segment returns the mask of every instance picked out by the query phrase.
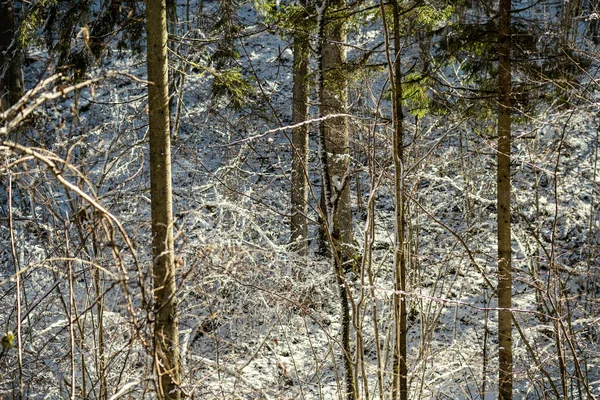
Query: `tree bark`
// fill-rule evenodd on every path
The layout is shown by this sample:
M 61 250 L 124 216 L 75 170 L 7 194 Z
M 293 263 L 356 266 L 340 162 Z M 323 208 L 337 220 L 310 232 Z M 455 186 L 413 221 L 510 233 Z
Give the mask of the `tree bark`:
M 292 130 L 292 150 L 293 156 L 291 178 L 291 207 L 292 211 L 291 222 L 291 233 L 290 242 L 293 250 L 303 257 L 307 256 L 307 245 L 308 227 L 307 223 L 308 201 L 308 182 L 307 171 L 309 138 L 307 125 L 303 125 Z M 294 35 L 294 44 L 293 55 L 294 59 L 292 113 L 292 121 L 294 125 L 306 121 L 308 116 L 308 86 L 309 64 L 309 37 L 308 32 L 301 31 L 302 27 L 298 25 L 298 29 Z M 300 0 L 300 5 L 306 8 L 307 0 Z
M 497 162 L 498 256 L 498 305 L 500 309 L 498 313 L 499 357 L 499 400 L 507 400 L 512 399 L 512 338 L 511 303 L 512 299 L 511 264 L 511 242 L 510 197 L 511 190 L 510 173 L 511 137 L 511 64 L 510 56 L 511 50 L 511 19 L 510 15 L 511 7 L 511 0 L 500 0 L 499 11 L 499 43 L 498 50 L 499 62 L 498 81 L 500 95 L 498 109 L 498 147 Z
M 336 191 L 332 178 L 331 159 L 327 152 L 327 127 L 324 120 L 319 123 L 319 156 L 321 164 L 322 186 L 322 193 L 321 200 L 324 205 L 321 209 L 324 217 L 323 226 L 326 230 L 326 236 L 331 247 L 331 260 L 339 292 L 340 305 L 341 343 L 344 360 L 344 366 L 346 398 L 350 400 L 357 400 L 357 390 L 354 376 L 350 340 L 350 323 L 351 325 L 349 295 L 346 289 L 343 261 L 342 243 L 339 225 L 336 218 L 342 200 L 340 191 Z M 317 4 L 317 40 L 316 57 L 317 79 L 317 95 L 318 101 L 322 106 L 325 95 L 325 54 L 324 50 L 326 38 L 324 22 L 326 13 L 328 9 L 328 0 L 323 0 L 322 5 Z M 323 116 L 324 109 L 321 105 L 319 118 Z
M 349 178 L 349 132 L 348 121 L 346 117 L 330 118 L 324 122 L 325 142 L 325 150 L 327 154 L 330 168 L 329 182 L 332 188 L 337 191 L 341 189 L 334 219 L 335 229 L 339 234 L 344 265 L 346 269 L 353 258 L 353 241 L 352 218 Z M 346 42 L 345 19 L 338 14 L 346 7 L 345 0 L 331 0 L 329 4 L 326 24 L 324 28 L 323 58 L 322 63 L 324 84 L 322 96 L 320 100 L 320 116 L 346 113 L 347 109 L 348 85 L 346 67 L 346 49 L 343 44 Z M 342 188 L 332 180 L 346 181 Z
M 20 49 L 15 38 L 16 28 L 14 5 L 13 0 L 0 0 L 0 112 L 4 111 L 17 102 L 23 94 L 23 78 L 21 64 L 22 58 Z
M 393 24 L 393 54 L 390 45 L 390 35 L 388 31 L 384 2 L 380 0 L 380 6 L 385 37 L 386 53 L 392 97 L 393 119 L 392 147 L 392 153 L 394 168 L 395 235 L 394 258 L 394 337 L 392 375 L 392 399 L 408 400 L 407 363 L 407 333 L 406 290 L 406 268 L 405 243 L 406 239 L 404 176 L 403 168 L 404 162 L 403 142 L 404 134 L 403 124 L 404 118 L 402 103 L 403 92 L 402 87 L 400 12 L 398 2 L 392 2 Z
M 173 243 L 173 225 L 171 175 L 171 161 L 168 96 L 167 28 L 165 0 L 148 0 L 146 4 L 147 52 L 149 88 L 149 120 L 150 154 L 153 267 L 155 315 L 154 336 L 154 355 L 158 384 L 158 396 L 162 399 L 180 399 L 181 368 L 178 335 L 178 320 Z
M 393 388 L 395 392 L 394 399 L 396 399 L 399 390 L 400 400 L 407 400 L 408 396 L 407 367 L 407 322 L 406 299 L 404 293 L 406 289 L 405 226 L 405 214 L 404 177 L 403 166 L 404 162 L 403 143 L 404 132 L 403 127 L 404 116 L 402 106 L 402 76 L 401 63 L 399 6 L 397 1 L 392 2 L 394 29 L 394 48 L 395 56 L 393 62 L 394 67 L 393 92 L 393 110 L 394 114 L 393 119 L 394 126 L 393 141 L 393 151 L 395 179 L 395 250 L 394 254 L 395 288 L 396 293 L 394 297 L 395 319 L 396 328 L 395 337 L 396 338 L 394 356 L 394 373 Z

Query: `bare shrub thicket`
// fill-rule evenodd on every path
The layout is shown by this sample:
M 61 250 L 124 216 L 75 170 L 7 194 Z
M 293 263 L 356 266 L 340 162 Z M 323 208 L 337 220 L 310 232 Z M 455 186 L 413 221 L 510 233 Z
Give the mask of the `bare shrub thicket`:
M 291 156 L 288 125 L 290 121 L 291 58 L 287 40 L 256 24 L 234 39 L 242 56 L 234 61 L 253 85 L 241 108 L 232 108 L 232 98 L 211 93 L 214 71 L 197 69 L 217 44 L 206 32 L 217 4 L 206 2 L 203 12 L 176 26 L 173 83 L 173 149 L 174 225 L 184 394 L 197 399 L 330 399 L 343 397 L 345 390 L 338 283 L 328 261 L 316 254 L 320 183 L 316 141 L 317 123 L 309 123 L 309 257 L 299 257 L 287 247 Z M 11 398 L 21 390 L 24 398 L 155 398 L 150 328 L 153 321 L 150 284 L 151 250 L 145 85 L 128 76 L 111 73 L 77 86 L 56 76 L 40 84 L 19 106 L 2 114 L 0 196 L 0 332 L 15 331 L 15 347 L 0 354 L 0 395 Z M 401 294 L 406 301 L 409 399 L 482 399 L 496 396 L 498 390 L 496 197 L 494 99 L 484 96 L 473 101 L 462 89 L 472 84 L 459 64 L 429 72 L 441 86 L 430 89 L 430 114 L 420 115 L 417 104 L 406 99 L 404 182 L 405 195 L 407 286 L 403 294 L 394 289 L 394 177 L 388 80 L 378 21 L 352 32 L 349 60 L 356 60 L 371 51 L 372 67 L 353 70 L 350 81 L 351 182 L 356 264 L 342 275 L 350 311 L 350 357 L 357 395 L 365 399 L 388 399 L 393 384 L 394 298 Z M 544 77 L 530 84 L 549 96 L 537 95 L 514 112 L 512 168 L 514 397 L 532 399 L 599 398 L 600 392 L 598 224 L 598 99 L 595 73 L 586 73 L 576 84 Z M 113 67 L 143 76 L 128 60 L 112 60 Z M 578 48 L 597 65 L 594 47 L 589 44 Z M 410 56 L 420 44 L 409 38 L 402 47 Z M 257 18 L 252 5 L 243 5 L 245 18 Z M 309 117 L 318 117 L 317 104 L 312 103 Z

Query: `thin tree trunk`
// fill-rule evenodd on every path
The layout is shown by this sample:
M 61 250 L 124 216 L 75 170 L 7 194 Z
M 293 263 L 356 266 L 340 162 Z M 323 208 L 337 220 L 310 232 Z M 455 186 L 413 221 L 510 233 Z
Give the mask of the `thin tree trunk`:
M 171 160 L 168 97 L 167 29 L 166 16 L 166 0 L 148 0 L 146 11 L 148 79 L 152 82 L 149 86 L 149 116 L 151 195 L 154 294 L 155 310 L 154 343 L 154 358 L 158 381 L 158 396 L 162 399 L 180 399 L 181 366 L 179 353 L 178 330 L 178 314 L 176 296 L 175 271 L 173 247 L 173 225 L 171 175 Z
M 291 223 L 291 234 L 290 241 L 293 250 L 303 257 L 307 256 L 307 245 L 308 227 L 307 223 L 308 201 L 308 182 L 307 171 L 309 138 L 307 125 L 303 125 L 292 130 L 292 150 L 293 156 L 291 178 L 291 206 L 292 210 Z M 298 26 L 299 30 L 294 33 L 294 56 L 292 115 L 292 124 L 297 124 L 307 120 L 308 112 L 308 86 L 309 64 L 309 39 L 308 32 L 301 31 L 302 27 Z M 300 0 L 300 5 L 306 8 L 306 0 Z
M 104 298 L 102 294 L 101 282 L 102 278 L 100 268 L 95 268 L 93 275 L 93 284 L 95 291 L 96 298 L 97 326 L 97 337 L 98 343 L 96 365 L 99 383 L 99 392 L 98 399 L 108 399 L 108 386 L 106 374 L 107 373 L 106 368 L 105 343 L 103 319 L 104 303 Z M 94 240 L 94 247 L 96 242 Z
M 402 78 L 400 36 L 400 13 L 398 3 L 392 2 L 394 33 L 393 31 L 394 56 L 391 55 L 389 36 L 383 0 L 380 4 L 386 44 L 386 53 L 389 71 L 392 94 L 393 117 L 393 137 L 394 185 L 395 209 L 394 288 L 394 343 L 392 372 L 393 376 L 392 385 L 392 399 L 406 400 L 408 396 L 407 367 L 407 323 L 406 300 L 404 293 L 406 289 L 405 220 L 405 204 L 403 166 L 404 161 L 403 146 L 403 124 L 404 116 L 402 106 Z
M 18 101 L 23 94 L 23 80 L 21 64 L 22 59 L 21 52 L 18 46 L 15 38 L 16 26 L 14 4 L 14 0 L 0 0 L 0 112 L 7 109 Z
M 512 343 L 511 304 L 512 300 L 511 263 L 511 242 L 510 197 L 511 190 L 510 173 L 511 137 L 511 62 L 510 58 L 511 46 L 511 31 L 510 22 L 511 0 L 500 0 L 499 17 L 499 45 L 498 49 L 499 63 L 498 81 L 500 93 L 498 112 L 497 198 L 498 220 L 498 304 L 500 309 L 498 313 L 499 357 L 499 400 L 507 400 L 512 399 Z
M 408 396 L 407 369 L 407 322 L 406 299 L 404 293 L 406 289 L 405 227 L 404 175 L 403 170 L 404 157 L 403 150 L 403 139 L 404 135 L 403 126 L 404 117 L 402 107 L 402 80 L 400 45 L 400 27 L 398 2 L 394 0 L 393 4 L 394 34 L 394 49 L 395 53 L 394 68 L 394 122 L 393 151 L 395 175 L 395 218 L 396 234 L 394 263 L 395 267 L 395 286 L 396 294 L 394 299 L 395 305 L 396 329 L 396 339 L 394 355 L 394 378 L 399 378 L 400 400 L 407 400 Z

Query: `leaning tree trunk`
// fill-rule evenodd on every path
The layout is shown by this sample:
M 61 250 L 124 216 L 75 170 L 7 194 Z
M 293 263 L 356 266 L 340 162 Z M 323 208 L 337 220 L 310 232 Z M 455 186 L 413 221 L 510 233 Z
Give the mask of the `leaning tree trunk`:
M 153 267 L 155 316 L 154 335 L 154 358 L 157 375 L 159 399 L 180 399 L 181 366 L 179 353 L 178 330 L 178 321 L 173 244 L 173 224 L 171 178 L 171 163 L 168 94 L 167 29 L 166 18 L 166 0 L 148 0 L 146 4 L 147 51 L 149 90 L 149 116 L 151 195 Z
M 499 86 L 498 127 L 497 180 L 498 268 L 498 300 L 499 370 L 499 400 L 512 400 L 512 354 L 511 295 L 511 242 L 510 197 L 511 190 L 510 173 L 511 137 L 511 63 L 510 59 L 511 45 L 511 30 L 510 23 L 511 0 L 500 0 L 499 17 L 499 42 L 498 51 L 499 61 L 498 82 Z
M 21 65 L 21 52 L 15 36 L 16 30 L 16 26 L 14 4 L 14 0 L 0 0 L 0 112 L 7 109 L 18 101 L 23 94 L 23 79 Z
M 309 136 L 307 124 L 292 129 L 292 152 L 293 156 L 291 178 L 291 234 L 290 241 L 293 250 L 303 257 L 307 256 L 307 245 L 308 227 L 307 223 L 308 201 L 308 177 L 307 173 Z M 297 30 L 294 35 L 293 97 L 292 102 L 292 123 L 295 125 L 306 121 L 308 116 L 308 86 L 309 64 L 309 33 L 302 30 L 303 26 L 298 25 Z M 300 5 L 306 8 L 306 0 L 300 0 Z

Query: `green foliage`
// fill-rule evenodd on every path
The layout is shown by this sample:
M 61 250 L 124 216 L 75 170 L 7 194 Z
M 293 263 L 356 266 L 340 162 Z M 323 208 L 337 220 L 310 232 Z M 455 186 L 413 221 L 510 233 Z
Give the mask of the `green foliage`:
M 14 343 L 15 336 L 12 331 L 8 331 L 2 338 L 1 341 L 2 345 L 2 349 L 5 351 L 13 347 Z
M 21 48 L 25 48 L 34 43 L 36 39 L 39 39 L 39 36 L 35 34 L 42 26 L 46 17 L 45 11 L 49 8 L 56 5 L 57 0 L 43 0 L 38 3 L 34 4 L 25 14 L 23 18 L 19 23 L 19 27 L 17 41 Z
M 451 6 L 440 7 L 436 7 L 432 5 L 426 5 L 421 7 L 416 8 L 414 12 L 410 14 L 410 18 L 407 18 L 407 22 L 413 27 L 418 27 L 419 30 L 424 31 L 430 31 L 434 29 L 438 29 L 448 23 L 452 17 L 452 16 L 455 11 L 455 7 Z
M 249 95 L 253 93 L 253 88 L 244 78 L 239 68 L 233 68 L 222 71 L 215 72 L 212 87 L 212 92 L 215 97 L 225 97 L 229 99 L 233 108 L 238 109 L 242 108 L 247 101 Z
M 411 73 L 406 76 L 402 86 L 403 103 L 408 109 L 411 114 L 419 118 L 424 117 L 427 113 L 429 108 L 430 102 L 429 88 L 432 83 L 430 77 L 423 76 L 418 73 Z
M 401 31 L 405 33 L 402 35 L 406 37 L 414 35 L 422 37 L 449 24 L 456 10 L 454 6 L 446 4 L 443 0 L 440 5 L 433 2 L 419 6 L 400 16 Z M 391 33 L 393 29 L 393 16 L 391 7 L 386 7 L 386 19 L 388 23 L 388 28 Z M 376 18 L 380 18 L 380 10 L 376 9 L 371 11 Z M 364 22 L 359 19 L 357 21 L 358 26 L 364 26 Z
M 278 7 L 273 3 L 268 3 L 265 14 L 266 24 L 275 25 L 280 29 L 284 36 L 291 31 L 299 29 L 311 32 L 316 26 L 316 20 L 313 16 L 314 12 L 313 8 L 306 7 L 296 4 L 291 4 Z
M 239 5 L 237 0 L 219 0 L 219 10 L 217 14 L 217 19 L 215 23 L 212 27 L 212 31 L 219 36 L 216 48 L 211 56 L 211 60 L 217 70 L 226 69 L 231 66 L 232 61 L 239 59 L 240 55 L 236 49 L 235 41 L 243 28 L 240 18 L 237 14 L 237 10 Z
M 37 11 L 29 14 L 21 23 L 18 38 L 18 42 L 19 46 L 23 48 L 27 47 L 32 44 L 33 40 L 35 36 L 33 33 L 42 25 L 43 19 L 38 9 Z
M 258 14 L 264 17 L 268 17 L 268 16 L 273 9 L 276 9 L 276 4 L 274 1 L 270 0 L 252 0 L 254 7 Z

